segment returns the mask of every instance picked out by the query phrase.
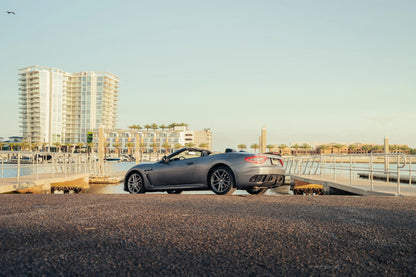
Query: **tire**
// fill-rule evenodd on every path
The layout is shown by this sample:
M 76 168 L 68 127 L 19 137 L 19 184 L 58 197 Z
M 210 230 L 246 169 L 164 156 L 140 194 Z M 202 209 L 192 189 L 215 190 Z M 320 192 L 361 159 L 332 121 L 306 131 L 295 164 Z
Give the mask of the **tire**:
M 245 190 L 250 194 L 255 195 L 261 195 L 265 193 L 268 189 L 269 188 L 249 188 Z
M 235 185 L 234 176 L 232 172 L 229 168 L 224 166 L 221 166 L 216 168 L 209 174 L 208 181 L 210 187 L 213 192 L 219 195 L 231 195 L 235 190 Z
M 175 189 L 171 190 L 167 190 L 167 193 L 170 194 L 180 194 L 184 191 L 180 190 L 176 190 Z
M 134 172 L 130 174 L 127 181 L 127 186 L 129 193 L 133 194 L 144 193 L 145 191 L 144 186 L 144 182 L 142 177 L 139 172 Z

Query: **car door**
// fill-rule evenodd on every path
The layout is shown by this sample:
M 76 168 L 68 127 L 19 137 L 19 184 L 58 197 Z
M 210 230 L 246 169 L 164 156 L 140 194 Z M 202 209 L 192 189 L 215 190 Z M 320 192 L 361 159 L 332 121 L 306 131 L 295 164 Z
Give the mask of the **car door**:
M 191 158 L 193 159 L 178 160 L 159 163 L 157 167 L 153 168 L 152 172 L 149 174 L 149 178 L 154 186 L 177 185 L 188 184 L 192 184 L 195 171 L 195 160 L 198 158 Z

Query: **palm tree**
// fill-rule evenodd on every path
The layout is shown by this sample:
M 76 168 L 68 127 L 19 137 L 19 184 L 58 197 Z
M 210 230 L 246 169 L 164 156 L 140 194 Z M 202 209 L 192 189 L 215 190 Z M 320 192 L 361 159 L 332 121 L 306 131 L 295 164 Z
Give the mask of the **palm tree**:
M 61 143 L 60 142 L 56 142 L 52 144 L 58 149 L 58 152 L 61 152 Z
M 132 142 L 127 142 L 126 145 L 128 149 L 128 154 L 130 155 L 132 151 L 131 152 L 132 148 L 136 145 Z
M 6 144 L 2 142 L 0 142 L 0 150 L 2 151 L 3 150 L 3 146 Z
M 274 145 L 267 145 L 266 148 L 268 148 L 269 152 L 272 152 L 272 150 L 274 147 Z
M 309 144 L 305 143 L 300 147 L 304 149 L 305 149 L 305 154 L 309 151 L 307 150 L 311 148 L 311 146 Z
M 89 154 L 90 154 L 93 147 L 93 143 L 91 142 L 89 143 L 87 143 L 88 153 Z
M 168 125 L 169 129 L 174 129 L 174 128 L 176 125 L 176 123 L 170 123 L 172 124 Z
M 191 143 L 186 143 L 185 146 L 188 147 L 193 147 L 196 145 L 194 143 L 190 142 Z
M 363 145 L 362 148 L 362 150 L 366 152 L 366 153 L 370 153 L 368 152 L 370 151 L 372 147 L 369 145 Z
M 203 149 L 207 149 L 208 148 L 208 144 L 206 143 L 203 143 L 199 144 L 199 147 Z
M 183 148 L 183 145 L 179 144 L 181 143 L 177 143 L 174 145 L 174 149 L 178 149 L 176 150 Z
M 151 127 L 152 129 L 152 126 L 148 124 L 147 123 L 144 127 L 144 129 L 145 127 L 148 132 Z
M 344 145 L 340 144 L 336 144 L 332 146 L 337 149 L 338 154 L 340 154 L 340 149 L 344 147 Z
M 153 143 L 149 146 L 151 146 L 153 150 L 152 153 L 155 153 L 155 151 L 157 156 L 158 146 L 158 144 L 154 143 Z M 151 157 L 148 158 L 151 159 Z
M 167 142 L 165 142 L 162 146 L 165 150 L 165 155 L 168 155 L 169 150 L 171 147 L 171 145 Z
M 329 146 L 325 144 L 321 144 L 323 145 L 319 145 L 317 148 L 319 151 L 320 149 L 320 154 L 322 154 L 325 150 L 329 148 Z
M 247 145 L 243 144 L 240 144 L 236 146 L 238 147 L 238 148 L 243 151 L 247 148 Z
M 154 122 L 151 126 L 151 130 L 152 128 L 155 132 L 156 129 L 158 129 L 158 125 L 155 123 Z
M 253 148 L 256 153 L 257 151 L 257 150 L 259 147 L 260 146 L 256 143 L 253 144 L 252 143 L 250 147 L 252 150 Z
M 280 152 L 283 153 L 284 149 L 288 148 L 287 147 L 287 145 L 283 144 L 281 144 L 280 146 L 279 144 Z
M 143 148 L 147 147 L 146 146 L 146 144 L 144 143 L 139 143 L 140 158 L 142 159 L 143 155 Z
M 359 147 L 355 144 L 352 144 L 348 146 L 348 147 L 350 154 L 355 152 L 358 148 Z
M 163 124 L 158 127 L 161 128 L 163 130 L 169 127 Z
M 116 149 L 116 152 L 120 158 L 121 151 L 120 150 L 122 149 L 120 149 L 122 145 L 120 144 L 122 143 L 116 143 L 112 146 Z
M 136 125 L 132 125 L 128 126 L 128 128 L 132 130 L 136 129 Z
M 293 146 L 291 147 L 295 149 L 295 155 L 299 154 L 298 153 L 298 149 L 302 147 L 297 144 L 296 144 Z
M 80 142 L 75 145 L 78 147 L 78 152 L 80 153 L 82 148 L 84 144 Z

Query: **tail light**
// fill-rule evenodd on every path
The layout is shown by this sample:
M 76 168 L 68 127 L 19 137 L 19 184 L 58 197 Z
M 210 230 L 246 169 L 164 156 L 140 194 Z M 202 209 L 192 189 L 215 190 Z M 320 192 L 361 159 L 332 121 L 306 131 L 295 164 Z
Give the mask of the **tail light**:
M 281 159 L 279 159 L 279 161 L 282 167 L 283 167 L 283 160 Z
M 268 158 L 264 156 L 250 156 L 252 157 L 247 157 L 244 159 L 248 162 L 254 163 L 257 164 L 263 164 Z

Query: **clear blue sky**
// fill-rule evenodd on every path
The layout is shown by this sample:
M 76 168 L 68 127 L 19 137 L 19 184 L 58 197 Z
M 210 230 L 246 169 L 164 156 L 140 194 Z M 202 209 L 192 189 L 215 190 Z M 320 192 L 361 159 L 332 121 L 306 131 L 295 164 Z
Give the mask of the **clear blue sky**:
M 0 25 L 0 101 L 1 136 L 20 135 L 18 112 L 18 69 L 34 65 L 60 68 L 67 72 L 92 71 L 109 71 L 121 77 L 118 127 L 125 128 L 132 124 L 186 122 L 194 129 L 211 128 L 214 134 L 214 149 L 219 150 L 242 143 L 249 145 L 257 142 L 262 125 L 267 127 L 269 144 L 288 144 L 295 141 L 352 142 L 358 141 L 383 143 L 383 137 L 388 136 L 391 143 L 403 143 L 416 147 L 416 1 L 351 0 L 257 1 L 234 0 L 178 1 L 173 0 L 159 1 L 44 1 L 2 0 L 1 4 Z M 6 14 L 6 10 L 15 11 L 15 16 Z

